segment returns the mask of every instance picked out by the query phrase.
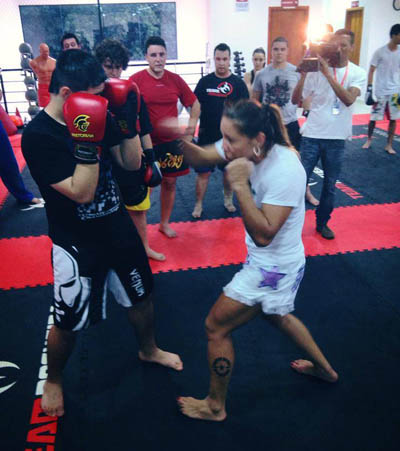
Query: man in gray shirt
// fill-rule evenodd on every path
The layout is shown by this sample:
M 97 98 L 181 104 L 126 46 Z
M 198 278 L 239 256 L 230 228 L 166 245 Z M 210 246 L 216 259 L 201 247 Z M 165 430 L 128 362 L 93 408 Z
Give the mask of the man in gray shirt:
M 257 74 L 253 86 L 252 99 L 255 99 L 265 104 L 275 104 L 279 106 L 292 143 L 299 150 L 301 136 L 299 130 L 296 111 L 297 105 L 293 104 L 291 100 L 292 93 L 301 75 L 296 70 L 297 67 L 287 62 L 288 50 L 288 42 L 286 38 L 282 37 L 277 37 L 272 43 L 271 53 L 272 63 L 268 65 Z

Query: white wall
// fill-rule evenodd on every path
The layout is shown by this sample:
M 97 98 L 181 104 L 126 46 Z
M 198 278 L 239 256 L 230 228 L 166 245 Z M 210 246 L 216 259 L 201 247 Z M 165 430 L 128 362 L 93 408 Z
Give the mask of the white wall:
M 363 38 L 360 61 L 360 65 L 366 69 L 368 69 L 373 52 L 378 48 L 386 44 L 390 40 L 389 31 L 393 24 L 400 23 L 400 12 L 393 9 L 391 0 L 360 0 L 360 6 L 364 6 Z
M 268 35 L 268 7 L 280 6 L 281 0 L 249 0 L 249 11 L 238 13 L 235 9 L 235 0 L 176 0 L 177 20 L 178 54 L 179 61 L 202 60 L 206 58 L 206 46 L 208 41 L 211 55 L 214 47 L 220 42 L 226 42 L 233 51 L 238 50 L 243 52 L 247 70 L 251 69 L 251 53 L 258 46 L 266 47 Z M 388 31 L 393 24 L 400 22 L 400 13 L 393 10 L 391 0 L 360 0 L 360 6 L 364 6 L 364 26 L 360 60 L 360 66 L 367 68 L 374 50 L 389 40 Z M 75 0 L 1 0 L 0 33 L 0 40 L 3 44 L 0 58 L 0 66 L 4 68 L 19 67 L 19 56 L 18 47 L 23 39 L 18 5 L 63 4 L 80 3 Z M 310 6 L 310 23 L 316 25 L 330 22 L 336 29 L 344 26 L 346 8 L 351 7 L 351 0 L 299 0 L 300 6 Z M 105 3 L 139 2 L 139 0 L 101 0 Z M 87 4 L 91 3 L 96 4 L 96 0 L 82 0 Z
M 236 12 L 235 7 L 235 0 L 210 0 L 210 47 L 214 48 L 219 42 L 226 42 L 233 51 L 242 50 L 247 71 L 252 68 L 251 55 L 254 49 L 260 46 L 267 48 L 268 30 L 268 7 L 278 7 L 282 4 L 280 0 L 248 0 L 249 8 L 247 12 Z M 392 9 L 392 0 L 360 0 L 358 5 L 364 7 L 363 36 L 361 50 L 360 65 L 368 70 L 370 60 L 375 49 L 385 44 L 389 39 L 389 31 L 391 26 L 396 23 L 400 23 L 400 13 Z M 309 6 L 309 21 L 311 26 L 316 26 L 328 23 L 332 24 L 335 30 L 344 27 L 345 23 L 346 9 L 351 8 L 351 0 L 299 0 L 299 6 Z
M 235 11 L 235 0 L 210 0 L 210 44 L 213 49 L 219 42 L 225 42 L 230 46 L 232 51 L 238 50 L 243 52 L 244 59 L 246 70 L 252 70 L 251 56 L 254 49 L 261 46 L 266 50 L 268 41 L 268 8 L 281 6 L 281 0 L 248 0 L 249 7 L 248 11 L 242 12 Z M 324 0 L 300 0 L 300 6 L 309 6 L 309 20 L 318 23 L 323 15 Z

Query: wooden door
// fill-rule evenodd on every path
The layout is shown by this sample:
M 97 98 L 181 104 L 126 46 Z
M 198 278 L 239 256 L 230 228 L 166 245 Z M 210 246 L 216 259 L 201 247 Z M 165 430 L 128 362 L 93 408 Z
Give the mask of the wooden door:
M 268 48 L 268 62 L 270 62 L 271 56 L 271 45 L 273 40 L 280 36 L 285 37 L 289 43 L 289 50 L 288 61 L 297 66 L 304 54 L 304 48 L 303 46 L 307 38 L 307 31 L 309 11 L 309 6 L 303 6 L 301 7 L 287 9 L 279 7 L 269 7 Z
M 363 16 L 364 7 L 359 7 L 355 8 L 351 8 L 346 10 L 345 28 L 354 32 L 355 36 L 354 50 L 351 55 L 350 60 L 355 64 L 359 65 L 362 38 Z

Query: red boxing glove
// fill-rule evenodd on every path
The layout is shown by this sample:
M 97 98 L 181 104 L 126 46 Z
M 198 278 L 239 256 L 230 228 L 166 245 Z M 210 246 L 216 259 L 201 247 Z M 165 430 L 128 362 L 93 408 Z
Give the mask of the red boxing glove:
M 137 86 L 133 81 L 115 78 L 111 78 L 105 81 L 105 88 L 102 95 L 109 101 L 109 106 L 110 110 L 114 115 L 124 138 L 134 138 L 137 134 L 138 108 L 140 108 L 140 95 Z
M 108 101 L 104 98 L 100 96 L 82 92 L 78 92 L 70 95 L 65 102 L 63 108 L 64 118 L 70 133 L 74 141 L 74 155 L 80 163 L 87 164 L 94 164 L 98 162 L 101 151 L 101 147 L 100 143 L 104 136 L 106 122 Z

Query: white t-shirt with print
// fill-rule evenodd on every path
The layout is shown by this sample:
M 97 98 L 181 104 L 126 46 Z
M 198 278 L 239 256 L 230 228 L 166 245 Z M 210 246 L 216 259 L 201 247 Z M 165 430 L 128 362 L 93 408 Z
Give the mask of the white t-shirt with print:
M 396 49 L 395 51 L 391 51 L 387 44 L 374 52 L 371 62 L 372 66 L 376 67 L 374 88 L 376 97 L 379 98 L 383 96 L 391 95 L 400 92 L 400 49 Z
M 323 139 L 349 139 L 352 135 L 352 112 L 354 104 L 348 107 L 338 99 L 334 91 L 325 76 L 320 72 L 312 72 L 307 74 L 303 90 L 303 98 L 312 96 L 310 112 L 301 130 L 302 135 L 305 137 Z M 349 62 L 348 67 L 338 68 L 328 68 L 339 83 L 346 89 L 351 87 L 355 87 L 363 91 L 366 81 L 366 71 L 353 63 Z M 333 114 L 334 105 L 338 104 L 339 110 L 339 114 Z
M 304 223 L 305 211 L 305 200 L 306 176 L 305 171 L 297 155 L 287 147 L 279 145 L 274 145 L 263 160 L 255 166 L 250 178 L 251 189 L 256 206 L 260 208 L 264 204 L 293 207 L 287 219 L 270 244 L 264 247 L 257 247 L 250 235 L 246 232 L 246 243 L 251 264 L 262 266 L 266 264 L 271 264 L 283 267 L 301 263 L 304 259 L 304 248 L 301 235 Z M 220 156 L 225 159 L 225 155 L 222 146 L 223 140 L 219 140 L 215 145 Z

